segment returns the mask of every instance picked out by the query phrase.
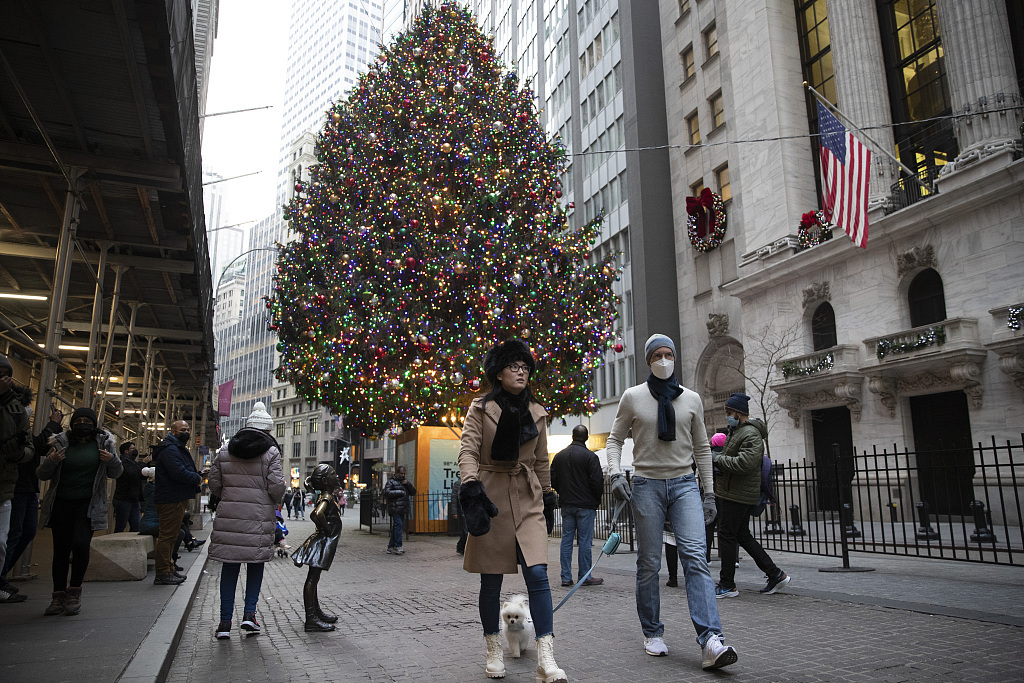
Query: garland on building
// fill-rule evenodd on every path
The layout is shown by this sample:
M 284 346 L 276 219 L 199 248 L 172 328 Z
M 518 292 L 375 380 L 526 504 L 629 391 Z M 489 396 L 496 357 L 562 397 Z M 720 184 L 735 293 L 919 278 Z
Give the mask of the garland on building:
M 1022 329 L 1022 312 L 1024 312 L 1024 307 L 1010 307 L 1008 313 L 1007 324 L 1008 328 L 1016 331 Z
M 727 218 L 722 197 L 705 187 L 699 197 L 687 197 L 686 202 L 688 235 L 692 245 L 698 252 L 705 253 L 714 249 L 721 245 L 725 234 Z
M 832 227 L 828 222 L 823 211 L 817 211 L 807 212 L 802 215 L 798 228 L 798 237 L 800 250 L 808 249 L 832 238 Z
M 801 367 L 797 362 L 782 362 L 781 369 L 783 376 L 787 379 L 791 377 L 802 377 L 807 376 L 831 369 L 834 365 L 834 355 L 830 352 L 823 356 L 816 365 L 807 367 Z
M 899 343 L 889 339 L 880 339 L 877 344 L 876 352 L 878 360 L 882 360 L 885 356 L 906 353 L 910 351 L 934 345 L 942 345 L 946 340 L 944 326 L 935 326 L 927 328 L 914 342 Z
M 562 196 L 559 180 L 567 165 L 563 143 L 548 140 L 538 120 L 534 93 L 506 70 L 467 9 L 454 2 L 427 3 L 412 27 L 386 46 L 346 99 L 332 105 L 317 143 L 317 162 L 284 211 L 295 240 L 280 248 L 274 296 L 268 302 L 280 340 L 278 378 L 290 381 L 308 402 L 326 406 L 364 437 L 418 426 L 459 421 L 471 399 L 488 386 L 481 367 L 484 353 L 499 341 L 520 337 L 530 344 L 538 364 L 530 387 L 552 417 L 595 412 L 590 378 L 609 348 L 622 348 L 616 340 L 617 300 L 611 285 L 621 275 L 612 255 L 596 260 L 590 252 L 599 234 L 600 218 L 573 229 L 558 199 Z

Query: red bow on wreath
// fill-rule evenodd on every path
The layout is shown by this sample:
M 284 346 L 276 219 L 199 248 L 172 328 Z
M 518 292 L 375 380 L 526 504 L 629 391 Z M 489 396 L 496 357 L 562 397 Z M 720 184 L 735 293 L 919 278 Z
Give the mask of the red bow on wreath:
M 808 229 L 818 224 L 816 213 L 815 211 L 803 213 L 800 223 L 801 226 Z
M 714 203 L 714 193 L 708 188 L 704 188 L 699 197 L 686 197 L 686 207 L 687 213 L 695 218 L 697 225 L 697 236 L 702 239 L 707 236 L 710 231 L 709 225 L 714 215 L 713 207 Z

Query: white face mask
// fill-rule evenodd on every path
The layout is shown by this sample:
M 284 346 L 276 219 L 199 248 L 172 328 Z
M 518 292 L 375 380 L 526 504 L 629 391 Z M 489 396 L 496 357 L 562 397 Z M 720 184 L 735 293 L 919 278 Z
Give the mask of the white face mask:
M 666 380 L 672 376 L 674 372 L 674 360 L 666 358 L 664 358 L 654 361 L 651 365 L 651 370 L 654 375 L 662 380 Z

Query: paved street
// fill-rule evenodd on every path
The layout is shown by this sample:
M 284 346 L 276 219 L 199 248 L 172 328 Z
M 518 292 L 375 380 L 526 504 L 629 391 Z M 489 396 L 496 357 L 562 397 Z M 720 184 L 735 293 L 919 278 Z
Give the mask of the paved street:
M 836 559 L 779 554 L 775 560 L 795 577 L 791 591 L 771 597 L 756 594 L 764 579 L 746 557 L 737 573 L 741 597 L 719 602 L 727 640 L 739 649 L 740 662 L 721 673 L 703 673 L 682 589 L 661 588 L 669 657 L 655 659 L 644 654 L 634 601 L 633 554 L 605 558 L 595 573 L 607 579 L 602 587 L 582 588 L 556 615 L 556 659 L 572 681 L 656 681 L 728 679 L 738 681 L 1013 681 L 1024 679 L 1019 653 L 1024 650 L 1024 602 L 1022 569 L 891 558 L 861 557 L 855 563 L 879 568 L 868 574 L 824 574 L 815 569 L 837 565 Z M 264 634 L 244 638 L 238 631 L 242 580 L 236 602 L 235 633 L 229 642 L 212 637 L 219 613 L 219 563 L 209 561 L 167 680 L 172 681 L 327 681 L 482 681 L 484 656 L 476 606 L 477 578 L 461 571 L 461 558 L 454 553 L 455 538 L 416 535 L 406 542 L 404 557 L 385 554 L 386 534 L 359 530 L 351 510 L 334 565 L 320 580 L 323 607 L 342 616 L 337 633 L 304 634 L 301 592 L 306 571 L 281 558 L 269 564 L 260 605 Z M 506 659 L 507 681 L 532 682 L 535 652 L 531 649 L 518 661 Z M 291 521 L 289 541 L 296 546 L 312 531 L 311 523 Z M 506 592 L 526 592 L 520 576 L 507 576 Z M 557 558 L 557 539 L 552 539 L 548 557 Z M 557 559 L 548 574 L 558 585 Z M 555 602 L 567 591 L 555 587 Z

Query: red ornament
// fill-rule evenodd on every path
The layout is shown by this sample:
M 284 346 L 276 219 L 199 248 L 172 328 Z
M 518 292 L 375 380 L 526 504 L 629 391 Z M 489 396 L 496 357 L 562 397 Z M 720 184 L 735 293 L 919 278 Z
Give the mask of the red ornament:
M 613 346 L 616 353 L 620 353 L 624 350 L 624 346 L 622 343 L 618 343 Z
M 298 192 L 302 192 L 302 183 L 298 182 L 297 182 L 294 187 L 295 191 Z
M 416 219 L 411 219 L 409 222 L 409 227 L 414 230 L 418 230 L 420 226 L 420 222 Z
M 486 296 L 481 295 L 478 299 L 477 303 L 478 303 L 479 306 L 483 307 L 487 306 L 488 302 L 488 300 Z
M 555 192 L 555 196 L 556 198 L 560 198 L 564 195 L 563 194 L 561 190 L 556 190 Z
M 481 384 L 479 379 L 472 379 L 468 381 L 468 385 L 471 391 L 479 391 Z
M 405 262 L 406 266 L 406 267 L 411 269 L 414 268 L 417 262 L 415 258 L 413 257 L 408 257 Z

